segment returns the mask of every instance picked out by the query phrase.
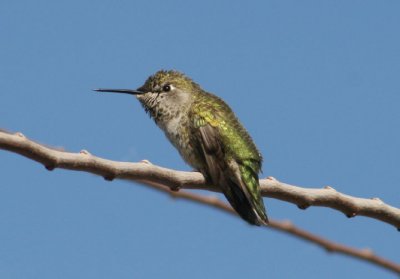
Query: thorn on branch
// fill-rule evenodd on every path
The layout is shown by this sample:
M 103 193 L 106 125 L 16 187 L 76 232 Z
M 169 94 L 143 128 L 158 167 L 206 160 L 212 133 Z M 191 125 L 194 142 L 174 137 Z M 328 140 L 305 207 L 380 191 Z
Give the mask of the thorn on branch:
M 374 197 L 371 199 L 380 203 L 384 203 L 383 202 L 380 198 L 376 197 Z
M 297 204 L 297 207 L 302 210 L 308 209 L 307 208 L 311 205 L 308 204 Z
M 45 165 L 45 168 L 49 171 L 53 171 L 55 169 L 55 165 L 53 164 L 49 165 Z
M 113 181 L 115 179 L 115 175 L 111 174 L 108 175 L 103 176 L 103 178 L 107 181 Z
M 347 214 L 346 215 L 347 218 L 352 218 L 358 215 L 357 214 L 356 212 L 352 212 Z
M 92 154 L 88 151 L 84 149 L 82 150 L 78 153 L 85 155 L 90 155 Z
M 337 191 L 334 189 L 334 188 L 328 185 L 329 186 L 325 186 L 324 189 L 329 190 Z
M 179 192 L 179 191 L 181 187 L 179 186 L 173 185 L 175 186 L 171 186 L 170 189 L 172 192 Z
M 21 132 L 17 132 L 14 134 L 21 138 L 26 138 Z

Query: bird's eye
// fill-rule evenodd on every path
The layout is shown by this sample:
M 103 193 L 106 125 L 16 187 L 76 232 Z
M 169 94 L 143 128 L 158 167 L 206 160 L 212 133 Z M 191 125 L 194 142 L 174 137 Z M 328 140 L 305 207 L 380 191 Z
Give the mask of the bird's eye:
M 171 89 L 171 85 L 168 84 L 163 86 L 163 91 L 165 92 L 169 92 Z

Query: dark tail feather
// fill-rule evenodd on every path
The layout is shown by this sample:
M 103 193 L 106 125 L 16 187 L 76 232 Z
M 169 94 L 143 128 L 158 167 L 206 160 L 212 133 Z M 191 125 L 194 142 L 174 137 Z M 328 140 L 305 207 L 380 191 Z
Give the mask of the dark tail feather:
M 251 202 L 247 197 L 241 188 L 232 181 L 229 181 L 230 187 L 223 187 L 225 196 L 231 205 L 240 216 L 250 224 L 259 226 L 268 224 L 268 220 L 265 214 L 259 215 L 256 209 Z

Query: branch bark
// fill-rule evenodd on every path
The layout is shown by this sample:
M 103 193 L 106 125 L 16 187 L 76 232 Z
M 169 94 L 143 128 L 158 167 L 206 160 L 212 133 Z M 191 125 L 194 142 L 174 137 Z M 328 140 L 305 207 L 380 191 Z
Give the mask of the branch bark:
M 196 172 L 185 172 L 168 169 L 153 165 L 149 162 L 143 161 L 139 163 L 117 162 L 100 158 L 92 155 L 87 151 L 83 150 L 78 153 L 70 153 L 40 144 L 28 139 L 21 133 L 13 134 L 0 129 L 0 149 L 7 150 L 21 155 L 43 164 L 49 170 L 60 168 L 88 172 L 102 176 L 107 180 L 112 180 L 116 178 L 132 180 L 148 185 L 158 190 L 169 194 L 173 197 L 185 199 L 217 208 L 231 214 L 236 215 L 235 211 L 227 204 L 215 197 L 209 197 L 184 191 L 176 191 L 182 188 L 189 189 L 203 189 L 218 192 L 218 188 L 207 184 L 202 175 Z M 368 216 L 388 223 L 400 228 L 400 210 L 385 204 L 377 198 L 371 200 L 353 197 L 337 192 L 329 186 L 322 189 L 307 189 L 282 183 L 272 178 L 260 180 L 263 195 L 297 204 L 300 208 L 304 209 L 312 205 L 330 207 L 341 211 L 350 217 L 358 215 Z M 333 242 L 296 227 L 295 225 L 288 221 L 280 221 L 270 220 L 269 228 L 284 232 L 314 244 L 330 252 L 342 254 L 372 263 L 391 271 L 400 274 L 400 265 L 376 255 L 370 249 L 357 249 Z
M 165 185 L 172 190 L 187 189 L 200 189 L 219 192 L 218 188 L 212 185 L 207 185 L 203 175 L 197 172 L 184 172 L 160 167 L 144 162 L 136 163 L 112 161 L 94 156 L 84 150 L 79 153 L 70 153 L 45 146 L 28 139 L 21 133 L 12 134 L 0 129 L 0 148 L 17 153 L 43 164 L 49 170 L 60 168 L 88 172 L 103 176 L 107 180 L 112 180 L 116 178 L 134 180 L 145 180 Z M 271 177 L 266 179 L 261 179 L 260 184 L 263 196 L 286 201 L 295 204 L 301 209 L 305 209 L 311 206 L 319 206 L 332 208 L 342 212 L 348 217 L 363 216 L 373 218 L 392 225 L 400 231 L 400 209 L 388 205 L 378 198 L 369 199 L 354 197 L 339 192 L 329 186 L 320 189 L 304 188 L 283 183 Z

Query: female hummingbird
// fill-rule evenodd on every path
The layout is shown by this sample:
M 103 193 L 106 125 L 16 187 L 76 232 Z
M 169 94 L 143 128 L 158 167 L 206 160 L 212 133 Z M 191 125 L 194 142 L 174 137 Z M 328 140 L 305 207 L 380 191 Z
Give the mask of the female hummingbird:
M 172 70 L 168 71 L 162 70 L 150 76 L 142 86 L 135 90 L 125 89 L 96 89 L 94 91 L 123 93 L 135 95 L 149 115 L 164 132 L 166 136 L 175 147 L 186 162 L 204 175 L 207 181 L 220 188 L 231 205 L 240 216 L 249 223 L 255 225 L 266 225 L 268 221 L 260 191 L 258 174 L 262 164 L 262 156 L 248 133 L 239 121 L 229 106 L 220 98 L 203 90 L 198 84 L 180 72 Z

